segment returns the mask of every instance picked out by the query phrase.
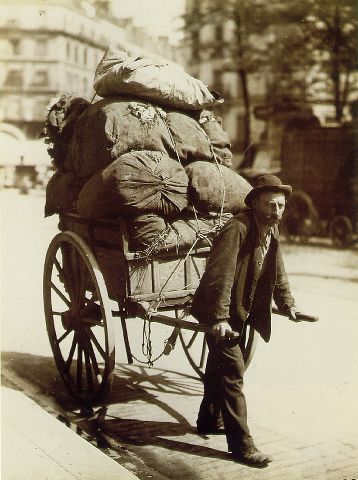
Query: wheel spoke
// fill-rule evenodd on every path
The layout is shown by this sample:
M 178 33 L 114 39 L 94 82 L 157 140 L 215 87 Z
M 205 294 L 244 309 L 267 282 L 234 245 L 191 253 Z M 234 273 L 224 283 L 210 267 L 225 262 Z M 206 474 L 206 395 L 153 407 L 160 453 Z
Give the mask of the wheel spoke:
M 58 288 L 52 281 L 50 283 L 51 287 L 64 302 L 69 308 L 71 306 L 71 302 Z
M 84 350 L 85 362 L 86 368 L 87 384 L 89 392 L 93 393 L 93 379 L 91 365 L 90 357 L 86 348 Z
M 97 349 L 101 355 L 104 360 L 106 360 L 106 354 L 105 352 L 99 343 L 92 331 L 92 330 L 89 331 L 90 337 L 90 338 L 95 345 Z
M 60 248 L 62 256 L 62 269 L 64 273 L 65 287 L 69 295 L 72 302 L 74 302 L 75 298 L 74 291 L 74 287 L 75 281 L 74 283 L 73 273 L 71 253 L 71 246 L 61 243 Z
M 192 336 L 187 346 L 187 347 L 189 350 L 192 346 L 199 332 L 197 331 L 195 331 Z
M 60 264 L 59 260 L 55 257 L 54 258 L 54 265 L 55 265 L 57 270 L 61 277 L 65 280 L 66 278 L 65 272 Z
M 92 345 L 91 341 L 89 337 L 89 332 L 85 331 L 86 341 L 87 350 L 92 362 L 93 368 L 94 370 L 96 375 L 98 375 L 100 374 L 100 370 L 97 361 Z
M 76 334 L 74 334 L 70 350 L 69 355 L 65 364 L 65 372 L 68 373 L 69 373 L 71 365 L 76 347 L 77 343 L 77 338 Z
M 62 336 L 58 338 L 57 343 L 59 344 L 70 334 L 72 330 L 67 330 Z

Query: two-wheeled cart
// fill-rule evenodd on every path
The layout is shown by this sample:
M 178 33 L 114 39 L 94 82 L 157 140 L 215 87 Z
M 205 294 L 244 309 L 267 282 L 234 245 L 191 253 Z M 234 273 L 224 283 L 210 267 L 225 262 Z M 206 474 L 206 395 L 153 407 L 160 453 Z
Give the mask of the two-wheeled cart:
M 198 285 L 207 263 L 210 247 L 192 248 L 182 252 L 167 252 L 148 256 L 140 252 L 130 251 L 127 233 L 124 220 L 87 221 L 76 214 L 64 214 L 60 216 L 59 232 L 50 243 L 45 260 L 43 287 L 44 302 L 47 330 L 57 368 L 70 395 L 82 404 L 91 405 L 102 399 L 110 391 L 115 365 L 115 342 L 113 321 L 116 316 L 120 319 L 128 362 L 132 363 L 133 359 L 127 327 L 127 320 L 140 319 L 150 326 L 153 321 L 174 328 L 166 342 L 163 353 L 168 354 L 179 337 L 187 358 L 194 370 L 202 377 L 207 354 L 205 334 L 210 332 L 209 327 L 196 322 L 188 314 L 191 299 Z M 256 347 L 257 333 L 249 326 L 240 340 L 246 366 L 250 363 Z M 302 319 L 312 321 L 313 317 L 302 315 Z

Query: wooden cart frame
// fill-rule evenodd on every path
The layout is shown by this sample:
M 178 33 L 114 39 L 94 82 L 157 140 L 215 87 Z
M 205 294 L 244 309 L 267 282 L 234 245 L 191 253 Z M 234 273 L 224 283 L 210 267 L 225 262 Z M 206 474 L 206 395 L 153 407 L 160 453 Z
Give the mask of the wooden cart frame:
M 49 245 L 45 260 L 43 286 L 44 303 L 47 331 L 57 368 L 70 395 L 82 404 L 91 405 L 103 399 L 110 389 L 115 365 L 115 343 L 113 321 L 116 316 L 120 319 L 128 363 L 132 363 L 133 359 L 126 322 L 130 318 L 140 318 L 149 324 L 155 322 L 173 327 L 173 331 L 167 340 L 163 353 L 168 354 L 173 348 L 178 337 L 189 362 L 199 376 L 203 376 L 207 352 L 205 334 L 210 333 L 210 327 L 191 320 L 188 314 L 190 301 L 204 271 L 210 251 L 209 247 L 191 249 L 184 252 L 169 252 L 146 256 L 139 252 L 130 251 L 127 232 L 124 221 L 87 221 L 75 214 L 60 215 L 59 232 Z M 240 340 L 246 367 L 250 364 L 256 347 L 257 333 L 249 327 Z M 193 355 L 195 346 L 200 344 L 200 357 Z M 188 338 L 183 334 L 186 330 L 192 332 Z M 302 316 L 302 320 L 310 320 L 314 317 Z M 149 355 L 148 364 L 152 363 L 153 359 Z

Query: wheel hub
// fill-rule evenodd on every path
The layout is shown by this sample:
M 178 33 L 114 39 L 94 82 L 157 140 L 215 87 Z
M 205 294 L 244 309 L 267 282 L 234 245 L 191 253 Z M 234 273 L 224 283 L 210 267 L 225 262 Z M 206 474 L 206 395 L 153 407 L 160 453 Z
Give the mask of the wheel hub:
M 71 330 L 78 329 L 84 326 L 89 327 L 93 327 L 101 324 L 102 320 L 102 314 L 101 309 L 99 305 L 93 302 L 92 302 L 79 309 L 70 309 L 62 313 L 61 316 L 62 325 L 65 330 Z

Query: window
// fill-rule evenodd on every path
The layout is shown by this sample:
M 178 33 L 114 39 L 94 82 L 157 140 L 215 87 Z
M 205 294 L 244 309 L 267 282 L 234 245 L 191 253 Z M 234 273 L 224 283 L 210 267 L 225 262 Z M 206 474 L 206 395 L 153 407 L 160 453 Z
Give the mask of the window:
M 222 43 L 223 39 L 223 25 L 221 24 L 216 24 L 215 27 L 215 41 L 218 42 Z
M 223 25 L 221 24 L 216 24 L 214 28 L 214 34 L 215 46 L 213 52 L 213 57 L 223 56 L 223 44 L 224 40 L 223 31 Z
M 191 34 L 191 40 L 192 44 L 191 49 L 192 49 L 191 54 L 193 60 L 200 60 L 200 34 L 198 30 L 194 30 Z
M 221 94 L 223 94 L 223 89 L 222 72 L 218 70 L 214 70 L 213 73 L 213 82 L 212 89 L 216 91 Z
M 39 70 L 35 72 L 35 73 L 31 83 L 34 86 L 48 86 L 49 84 L 48 72 L 45 70 Z
M 70 41 L 67 41 L 66 44 L 66 56 L 67 60 L 70 59 L 71 51 L 71 45 Z
M 87 48 L 84 48 L 83 53 L 83 61 L 84 65 L 87 65 L 88 56 L 87 52 Z
M 45 56 L 47 53 L 47 39 L 45 38 L 38 38 L 35 42 L 35 55 L 40 56 Z
M 10 38 L 9 41 L 11 46 L 12 54 L 17 55 L 21 54 L 21 43 L 20 39 L 16 38 Z
M 7 74 L 4 84 L 5 85 L 16 87 L 22 87 L 23 85 L 23 75 L 21 70 L 10 70 Z

